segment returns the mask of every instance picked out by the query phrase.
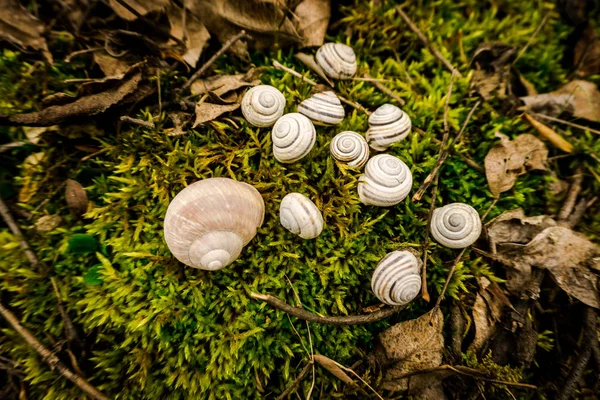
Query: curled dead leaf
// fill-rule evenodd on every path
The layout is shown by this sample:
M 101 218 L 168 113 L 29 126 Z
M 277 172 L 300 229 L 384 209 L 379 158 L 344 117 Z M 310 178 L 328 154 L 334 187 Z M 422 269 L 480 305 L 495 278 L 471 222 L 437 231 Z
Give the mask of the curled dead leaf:
M 588 24 L 582 32 L 580 37 L 575 47 L 573 64 L 576 66 L 576 74 L 581 77 L 588 77 L 588 76 L 600 74 L 600 40 L 593 25 Z
M 67 204 L 70 210 L 74 215 L 79 216 L 83 215 L 87 210 L 88 202 L 87 195 L 82 185 L 76 181 L 69 178 L 66 182 L 65 192 L 65 196 Z
M 503 301 L 501 297 L 494 294 L 487 289 L 491 286 L 491 282 L 484 277 L 479 279 L 480 292 L 477 294 L 472 313 L 475 326 L 475 336 L 469 347 L 469 351 L 479 352 L 496 331 L 498 322 L 502 319 Z
M 126 3 L 138 13 L 143 16 L 151 12 L 164 10 L 169 4 L 171 0 L 126 0 Z M 117 1 L 115 0 L 109 0 L 109 5 L 118 16 L 129 21 L 136 20 L 138 17 L 133 13 Z
M 558 133 L 548 126 L 538 121 L 534 118 L 527 114 L 524 115 L 525 120 L 538 131 L 538 133 L 552 143 L 556 147 L 568 153 L 572 152 L 574 148 L 572 144 L 567 141 Z
M 224 75 L 219 75 L 203 79 L 196 80 L 191 87 L 191 93 L 194 95 L 203 95 L 208 93 L 225 103 L 223 97 L 230 92 L 244 87 L 253 86 L 260 84 L 259 75 L 264 71 L 260 68 L 252 68 L 246 74 Z
M 185 41 L 186 50 L 182 57 L 184 61 L 192 67 L 196 67 L 199 58 L 203 50 L 206 46 L 210 38 L 210 34 L 203 23 L 194 15 L 179 7 L 172 2 L 168 8 L 167 13 L 170 26 L 170 32 L 173 37 Z
M 225 105 L 210 103 L 205 101 L 197 104 L 195 110 L 196 118 L 192 128 L 194 128 L 203 123 L 211 121 L 217 118 L 223 114 L 229 112 L 236 110 L 240 107 L 240 103 L 232 104 L 225 104 Z
M 478 94 L 485 100 L 490 100 L 496 97 L 502 98 L 506 96 L 510 75 L 510 64 L 516 53 L 516 48 L 506 44 L 498 42 L 492 42 L 479 45 L 473 57 L 472 63 L 474 66 L 473 76 L 471 80 L 470 89 Z
M 329 358 L 318 354 L 313 355 L 313 360 L 326 369 L 343 382 L 347 384 L 354 384 L 354 382 L 334 361 Z
M 304 38 L 302 43 L 302 47 L 321 46 L 324 42 L 325 36 L 331 15 L 331 9 L 330 0 L 303 0 L 298 5 L 294 12 L 298 19 L 298 23 L 297 27 L 299 32 Z
M 333 82 L 329 79 L 322 68 L 317 64 L 313 56 L 300 52 L 294 55 L 295 57 L 311 70 L 314 72 L 325 81 L 332 87 L 334 86 Z

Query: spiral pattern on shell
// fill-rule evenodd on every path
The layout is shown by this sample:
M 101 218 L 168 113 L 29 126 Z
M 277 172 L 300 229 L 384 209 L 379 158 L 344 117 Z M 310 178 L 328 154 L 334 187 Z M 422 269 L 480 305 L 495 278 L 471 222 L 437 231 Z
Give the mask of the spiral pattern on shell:
M 299 160 L 307 155 L 314 146 L 316 139 L 316 131 L 312 122 L 304 115 L 297 113 L 290 113 L 281 117 L 275 124 L 272 130 L 273 153 L 276 159 L 283 163 L 292 163 Z
M 351 167 L 356 168 L 362 167 L 367 161 L 369 157 L 369 147 L 365 139 L 358 133 L 351 131 L 345 131 L 336 135 L 332 140 L 330 147 L 330 151 L 333 157 L 339 161 L 346 163 Z
M 379 154 L 369 160 L 366 165 L 364 175 L 359 178 L 358 188 L 358 192 L 361 202 L 367 205 L 372 205 L 384 207 L 395 205 L 405 199 L 409 193 L 412 187 L 412 175 L 410 170 L 406 164 L 396 157 L 386 154 Z
M 379 300 L 386 304 L 394 306 L 405 305 L 414 299 L 419 293 L 421 289 L 421 277 L 420 275 L 421 263 L 410 251 L 393 251 L 380 260 L 373 274 L 371 282 L 371 287 L 373 292 Z
M 271 127 L 283 114 L 286 103 L 285 98 L 281 92 L 273 86 L 267 85 L 258 85 L 248 90 L 243 97 L 241 105 L 242 112 L 247 121 L 254 126 L 261 127 Z
M 209 178 L 191 184 L 176 195 L 168 206 L 164 222 L 164 235 L 168 248 L 179 261 L 189 266 L 207 270 L 217 270 L 230 264 L 238 258 L 243 248 L 256 234 L 257 230 L 262 224 L 265 211 L 264 202 L 259 192 L 251 185 L 226 178 Z
M 367 140 L 369 144 L 374 150 L 383 151 L 393 143 L 401 141 L 407 137 L 411 131 L 412 125 L 410 117 L 403 111 L 399 108 L 391 104 L 384 104 L 377 109 L 369 118 L 369 128 L 366 135 Z
M 327 76 L 333 79 L 349 79 L 356 73 L 357 67 L 356 55 L 351 47 L 340 43 L 326 43 L 318 49 L 315 58 L 318 65 L 323 69 Z
M 318 93 L 300 103 L 298 107 L 298 112 L 308 117 L 313 121 L 329 125 L 339 124 L 344 119 L 345 113 L 344 109 L 338 97 L 331 90 L 326 92 Z
M 307 197 L 299 193 L 288 193 L 282 200 L 280 207 L 280 221 L 281 225 L 291 232 L 305 239 L 311 239 L 316 237 L 322 232 L 324 225 L 322 214 L 313 202 Z
M 479 238 L 482 228 L 481 220 L 476 210 L 468 204 L 460 203 L 453 203 L 434 210 L 432 215 L 430 228 L 432 235 L 437 242 L 446 247 L 456 249 L 465 248 L 472 244 Z

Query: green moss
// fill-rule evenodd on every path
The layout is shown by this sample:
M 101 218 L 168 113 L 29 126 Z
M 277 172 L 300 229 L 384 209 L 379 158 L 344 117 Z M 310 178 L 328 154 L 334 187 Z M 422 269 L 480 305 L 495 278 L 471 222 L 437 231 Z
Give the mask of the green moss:
M 46 158 L 34 168 L 23 168 L 14 183 L 19 190 L 31 185 L 36 191 L 23 207 L 32 211 L 69 176 L 83 184 L 93 205 L 84 222 L 72 218 L 59 194 L 34 214 L 59 213 L 66 222 L 47 234 L 29 233 L 32 246 L 60 284 L 68 311 L 88 344 L 85 367 L 93 384 L 118 399 L 254 398 L 281 393 L 307 361 L 308 326 L 249 298 L 249 291 L 268 293 L 295 304 L 293 286 L 306 308 L 326 315 L 350 315 L 378 302 L 370 290 L 370 277 L 378 260 L 392 249 L 407 246 L 419 249 L 424 239 L 430 193 L 419 204 L 407 200 L 390 210 L 360 205 L 355 188 L 359 174 L 332 162 L 328 149 L 331 138 L 340 130 L 366 131 L 367 116 L 347 106 L 347 118 L 336 128 L 318 128 L 317 144 L 308 157 L 293 165 L 282 165 L 273 158 L 269 130 L 250 127 L 238 117 L 235 124 L 224 120 L 173 138 L 162 133 L 168 119 L 161 114 L 155 131 L 139 128 L 103 133 L 104 126 L 77 127 L 64 130 L 44 150 Z M 341 6 L 329 40 L 347 42 L 357 51 L 362 72 L 390 80 L 386 84 L 408 102 L 403 107 L 426 136 L 415 135 L 388 150 L 411 166 L 416 188 L 435 165 L 438 149 L 432 138 L 441 138 L 444 106 L 450 75 L 398 18 L 390 1 L 380 7 L 358 1 Z M 214 274 L 185 267 L 172 258 L 163 240 L 162 223 L 169 202 L 186 184 L 217 175 L 252 183 L 262 194 L 268 209 L 264 224 L 235 265 Z M 469 60 L 479 43 L 492 39 L 520 46 L 525 45 L 551 5 L 545 2 L 490 1 L 409 2 L 405 9 L 440 51 L 466 76 L 455 80 L 448 121 L 456 133 L 477 99 L 469 96 Z M 48 279 L 32 272 L 14 237 L 0 232 L 0 246 L 7 255 L 0 262 L 0 286 L 22 321 L 49 346 L 63 338 L 62 323 Z M 61 63 L 27 76 L 15 87 L 12 80 L 29 66 L 24 55 L 6 51 L 0 57 L 0 85 L 3 113 L 39 108 L 39 79 L 48 80 L 49 92 L 65 89 L 62 78 L 81 74 L 88 61 L 72 66 Z M 431 306 L 418 299 L 402 313 L 386 321 L 363 326 L 341 327 L 310 324 L 313 350 L 350 366 L 370 349 L 376 335 L 391 324 L 421 315 Z M 516 66 L 543 93 L 564 83 L 569 72 L 562 67 L 563 41 L 569 31 L 554 13 Z M 34 398 L 59 399 L 81 398 L 80 392 L 48 368 L 12 330 L 5 328 L 0 339 L 0 353 L 22 364 Z M 461 157 L 451 156 L 442 169 L 437 203 L 468 202 L 482 214 L 493 201 L 484 175 L 468 166 Z M 457 151 L 481 163 L 499 131 L 512 136 L 534 131 L 517 117 L 501 115 L 494 103 L 481 106 L 474 116 Z M 321 236 L 308 242 L 292 235 L 279 226 L 277 211 L 282 197 L 293 190 L 310 196 L 323 212 L 327 226 Z M 489 217 L 522 206 L 529 215 L 557 212 L 561 200 L 549 189 L 550 178 L 539 172 L 521 176 L 513 189 L 503 195 Z M 455 298 L 476 290 L 475 278 L 481 276 L 500 281 L 502 273 L 468 251 L 446 293 Z M 591 135 L 568 129 L 563 133 L 576 143 L 580 156 L 552 161 L 552 168 L 567 176 L 579 164 L 598 174 L 598 164 L 589 154 L 600 152 L 600 143 Z M 263 73 L 262 80 L 279 88 L 285 95 L 291 112 L 312 87 L 276 69 Z M 439 293 L 456 252 L 431 243 L 428 273 L 431 294 Z M 338 92 L 370 109 L 391 100 L 364 81 L 337 82 Z M 319 368 L 315 380 L 327 398 L 344 398 L 344 386 Z M 303 72 L 291 51 L 252 54 L 255 65 L 270 65 L 272 58 Z M 79 161 L 85 154 L 72 146 L 89 131 L 97 132 L 88 139 L 105 151 L 86 162 Z M 97 252 L 70 252 L 69 241 L 82 234 L 93 236 L 101 245 Z M 217 73 L 234 73 L 245 67 L 237 60 L 225 57 L 217 63 Z M 592 212 L 582 227 L 595 240 L 600 223 L 597 213 Z M 520 379 L 513 370 L 485 364 L 480 364 L 502 379 Z M 164 99 L 181 78 L 171 74 L 163 76 Z M 600 190 L 598 179 L 587 184 L 586 194 Z M 23 132 L 15 128 L 9 135 L 17 140 Z M 149 110 L 141 110 L 138 116 L 149 119 Z M 551 156 L 561 154 L 550 146 Z

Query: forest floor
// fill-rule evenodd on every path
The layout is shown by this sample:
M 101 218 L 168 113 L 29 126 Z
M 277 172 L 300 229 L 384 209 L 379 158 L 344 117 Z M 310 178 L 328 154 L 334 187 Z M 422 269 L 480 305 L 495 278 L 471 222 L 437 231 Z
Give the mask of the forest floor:
M 600 392 L 599 295 L 600 239 L 600 4 L 593 0 L 522 1 L 504 0 L 417 1 L 241 0 L 152 1 L 130 0 L 0 0 L 0 205 L 0 344 L 0 399 L 265 399 L 302 398 L 543 399 L 596 398 Z M 260 193 L 267 209 L 263 225 L 231 266 L 214 272 L 187 267 L 174 258 L 164 240 L 163 226 L 166 210 L 175 195 L 190 184 L 210 177 L 226 177 L 253 185 Z M 367 132 L 369 116 L 385 102 L 401 107 L 412 120 L 412 134 L 384 151 L 409 165 L 414 182 L 409 197 L 391 208 L 362 205 L 356 187 L 363 173 L 331 158 L 330 141 L 339 131 Z M 343 100 L 346 116 L 338 126 L 317 126 L 316 144 L 308 156 L 293 164 L 281 164 L 273 156 L 270 128 L 253 128 L 238 110 L 245 91 L 259 83 L 272 85 L 284 94 L 288 113 L 317 91 L 332 90 Z M 404 307 L 383 306 L 371 289 L 371 277 L 379 261 L 390 251 L 408 249 L 423 261 L 421 295 Z M 477 242 L 462 250 L 443 247 L 430 234 L 432 210 L 457 201 L 474 207 L 484 226 Z M 280 226 L 279 208 L 282 198 L 293 191 L 310 197 L 324 217 L 325 229 L 316 239 L 303 240 Z M 317 73 L 312 56 L 323 42 L 345 43 L 355 51 L 359 69 L 352 79 L 329 82 Z

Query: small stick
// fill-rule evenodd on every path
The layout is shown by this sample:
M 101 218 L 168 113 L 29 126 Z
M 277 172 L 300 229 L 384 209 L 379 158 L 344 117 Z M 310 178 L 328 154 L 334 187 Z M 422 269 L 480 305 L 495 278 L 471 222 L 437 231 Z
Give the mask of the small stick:
M 46 348 L 25 328 L 21 325 L 15 315 L 0 302 L 0 313 L 6 320 L 23 338 L 35 351 L 39 353 L 44 361 L 49 364 L 52 370 L 56 369 L 64 377 L 72 382 L 87 394 L 93 398 L 99 400 L 109 400 L 109 398 L 85 380 L 84 378 L 68 369 L 55 355 Z
M 545 24 L 550 16 L 550 12 L 548 12 L 544 17 L 541 22 L 528 41 L 518 54 L 514 61 L 512 62 L 511 66 L 514 66 L 516 63 L 526 51 L 537 35 L 538 35 L 542 28 Z
M 479 165 L 479 164 L 469 157 L 460 153 L 457 153 L 457 156 L 461 157 L 465 162 L 468 165 L 479 172 L 484 173 L 485 169 Z M 426 132 L 419 128 L 413 126 L 413 130 L 419 134 L 420 136 L 424 137 L 426 136 Z M 440 140 L 434 137 L 432 140 L 435 143 L 439 145 L 442 144 Z M 451 150 L 454 150 L 454 146 L 452 144 L 451 146 Z
M 168 37 L 176 42 L 177 44 L 185 47 L 185 43 L 184 43 L 179 39 L 172 35 L 167 30 L 162 27 L 155 24 L 150 20 L 143 15 L 139 13 L 136 9 L 131 6 L 124 0 L 115 0 L 123 7 L 133 14 L 143 22 L 148 25 L 152 28 L 158 30 L 162 34 Z
M 596 134 L 600 134 L 600 131 L 593 129 L 589 127 L 571 122 L 543 114 L 537 113 L 532 114 L 537 118 L 541 118 L 544 119 L 569 126 L 577 128 L 582 130 L 586 130 Z
M 432 311 L 432 318 L 435 313 L 435 310 L 439 308 L 441 302 L 444 296 L 450 281 L 453 275 L 457 265 L 460 261 L 467 248 L 463 248 L 459 254 L 454 261 L 450 271 L 448 275 L 441 293 L 440 294 Z
M 65 59 L 65 63 L 70 63 L 71 59 L 76 56 L 89 53 L 94 52 L 105 49 L 103 48 L 105 47 L 95 47 L 93 48 L 89 48 L 72 52 Z
M 1 145 L 0 146 L 0 153 L 16 148 L 22 147 L 28 144 L 32 144 L 31 142 L 25 141 L 17 141 L 15 142 L 6 143 Z
M 292 383 L 292 384 L 287 387 L 284 392 L 283 392 L 275 399 L 278 400 L 282 400 L 289 395 L 292 390 L 299 384 L 306 375 L 310 369 L 313 364 L 313 360 L 310 360 L 302 370 L 298 376 Z
M 355 325 L 376 322 L 386 318 L 402 310 L 406 306 L 401 306 L 389 307 L 372 313 L 337 317 L 335 316 L 321 316 L 301 308 L 291 306 L 283 301 L 273 296 L 252 292 L 250 296 L 265 302 L 276 309 L 283 311 L 293 316 L 304 320 L 323 324 L 342 325 Z
M 246 31 L 242 30 L 236 35 L 230 39 L 222 46 L 220 50 L 215 53 L 211 58 L 186 81 L 182 88 L 187 89 L 191 86 L 193 82 L 200 78 L 217 59 L 223 54 L 234 44 L 239 40 L 246 36 Z
M 151 129 L 155 128 L 155 124 L 153 122 L 145 121 L 140 119 L 134 118 L 124 115 L 120 117 L 120 120 L 123 121 L 140 126 Z
M 29 245 L 21 231 L 19 227 L 13 218 L 7 206 L 4 202 L 0 196 L 0 214 L 9 228 L 13 234 L 18 240 L 20 245 L 31 264 L 33 268 L 40 270 L 43 269 L 37 257 Z
M 397 6 L 396 9 L 399 15 L 410 28 L 414 32 L 427 48 L 431 51 L 433 55 L 441 61 L 446 67 L 451 72 L 455 71 L 459 78 L 462 78 L 462 74 L 436 49 L 434 48 L 426 37 L 419 29 L 406 13 L 402 10 L 401 6 Z
M 425 239 L 423 247 L 423 251 L 424 255 L 423 258 L 422 281 L 422 285 L 421 289 L 422 293 L 422 297 L 426 302 L 430 302 L 430 296 L 427 288 L 426 269 L 428 257 L 428 253 L 427 251 L 429 246 L 430 232 L 430 228 L 431 220 L 436 201 L 438 186 L 439 179 L 439 175 L 436 175 L 434 182 L 434 186 L 432 191 L 432 195 L 428 217 L 427 222 Z
M 363 75 L 365 79 L 366 79 L 374 86 L 396 101 L 396 102 L 402 106 L 406 104 L 406 102 L 397 95 L 390 89 L 378 81 L 374 78 L 372 78 L 367 72 Z
M 161 115 L 162 111 L 162 101 L 161 86 L 160 71 L 157 71 L 156 78 L 157 76 L 157 83 L 158 99 L 159 113 L 158 111 L 159 116 Z
M 443 155 L 446 150 L 445 148 L 449 137 L 449 128 L 448 119 L 449 103 L 452 92 L 455 73 L 453 70 L 446 98 L 444 109 L 444 131 L 440 147 L 436 164 L 434 168 L 431 173 L 427 176 L 424 182 L 415 194 L 412 199 L 413 202 L 420 200 L 422 196 L 436 176 L 444 160 Z
M 481 217 L 481 221 L 483 222 L 488 215 L 499 200 L 499 196 L 496 196 L 488 208 Z
M 589 200 L 581 199 L 575 207 L 574 210 L 568 219 L 568 226 L 572 229 L 577 225 L 583 217 L 587 209 L 588 209 L 598 200 L 597 196 Z
M 575 174 L 573 177 L 572 183 L 564 203 L 558 215 L 558 220 L 563 221 L 567 220 L 571 214 L 575 205 L 578 195 L 581 190 L 581 186 L 583 181 L 583 176 L 582 172 L 579 167 Z
M 369 111 L 361 105 L 355 102 L 349 100 L 344 97 L 343 97 L 338 94 L 337 95 L 337 96 L 340 100 L 341 101 L 353 107 L 354 108 L 359 110 L 363 112 L 368 115 L 371 115 L 371 112 Z

